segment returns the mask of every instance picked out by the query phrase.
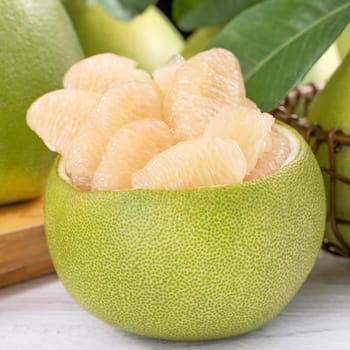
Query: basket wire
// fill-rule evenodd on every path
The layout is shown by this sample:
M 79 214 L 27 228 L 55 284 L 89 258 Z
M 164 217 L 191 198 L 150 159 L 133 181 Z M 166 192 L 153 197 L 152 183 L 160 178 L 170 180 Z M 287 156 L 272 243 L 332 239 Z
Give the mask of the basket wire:
M 337 173 L 336 154 L 342 151 L 344 147 L 350 147 L 350 135 L 345 134 L 338 128 L 334 128 L 330 130 L 325 130 L 319 125 L 315 123 L 310 125 L 307 119 L 310 105 L 323 86 L 312 84 L 305 86 L 301 86 L 291 91 L 288 95 L 276 109 L 272 113 L 276 118 L 288 124 L 297 130 L 305 139 L 311 147 L 315 155 L 323 143 L 327 143 L 329 162 L 329 168 L 320 167 L 324 175 L 329 177 L 329 185 L 327 222 L 338 243 L 331 242 L 325 236 L 322 246 L 323 249 L 333 254 L 344 257 L 350 258 L 350 245 L 339 228 L 339 224 L 350 226 L 350 221 L 338 218 L 336 214 L 337 210 L 337 194 L 336 189 L 339 181 L 350 186 L 350 178 Z

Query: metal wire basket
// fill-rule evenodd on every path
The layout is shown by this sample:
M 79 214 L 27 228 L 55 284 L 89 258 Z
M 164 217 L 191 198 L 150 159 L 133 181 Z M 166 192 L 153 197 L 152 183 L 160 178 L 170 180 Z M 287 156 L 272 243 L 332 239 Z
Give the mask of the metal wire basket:
M 338 243 L 332 242 L 326 237 L 323 242 L 323 249 L 333 254 L 345 257 L 350 258 L 350 244 L 346 239 L 344 235 L 339 228 L 339 224 L 350 226 L 350 220 L 346 220 L 337 218 L 337 194 L 336 189 L 339 182 L 343 183 L 350 186 L 350 178 L 341 175 L 337 172 L 336 155 L 346 147 L 350 147 L 350 135 L 344 134 L 340 129 L 336 128 L 329 130 L 323 130 L 320 125 L 316 124 L 309 125 L 307 118 L 310 105 L 322 86 L 311 84 L 310 85 L 299 87 L 291 92 L 277 108 L 272 113 L 278 119 L 290 125 L 294 128 L 302 135 L 312 148 L 313 151 L 316 155 L 322 143 L 327 143 L 329 162 L 329 168 L 320 167 L 323 174 L 329 177 L 329 192 L 327 196 L 328 204 L 327 223 Z

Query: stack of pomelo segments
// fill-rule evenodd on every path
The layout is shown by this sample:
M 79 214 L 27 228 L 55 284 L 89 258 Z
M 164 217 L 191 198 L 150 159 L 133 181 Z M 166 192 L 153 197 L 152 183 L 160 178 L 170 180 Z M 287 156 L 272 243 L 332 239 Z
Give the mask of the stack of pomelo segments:
M 34 200 L 12 205 L 0 207 L 0 287 L 13 283 L 49 273 L 54 270 L 48 252 L 44 230 L 43 217 L 43 203 L 42 198 Z

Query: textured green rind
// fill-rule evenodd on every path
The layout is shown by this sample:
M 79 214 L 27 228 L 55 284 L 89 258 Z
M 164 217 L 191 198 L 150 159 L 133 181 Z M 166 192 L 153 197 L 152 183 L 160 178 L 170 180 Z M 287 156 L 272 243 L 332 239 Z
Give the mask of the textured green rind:
M 27 109 L 36 98 L 44 93 L 61 87 L 63 74 L 72 64 L 83 57 L 79 42 L 70 21 L 59 0 L 0 0 L 0 7 L 0 143 L 0 204 L 18 201 L 38 196 L 42 191 L 50 168 L 54 160 L 55 155 L 46 148 L 42 142 L 29 128 L 25 122 L 25 114 Z
M 57 162 L 50 175 L 46 195 L 45 213 L 48 244 L 57 271 L 64 285 L 78 303 L 94 315 L 124 330 L 152 337 L 179 340 L 201 340 L 227 337 L 244 333 L 259 327 L 277 315 L 293 297 L 312 268 L 320 248 L 325 222 L 325 198 L 322 177 L 314 156 L 300 136 L 296 135 L 301 146 L 299 154 L 293 161 L 272 176 L 240 185 L 186 190 L 129 190 L 113 192 L 80 192 L 69 185 L 57 175 Z

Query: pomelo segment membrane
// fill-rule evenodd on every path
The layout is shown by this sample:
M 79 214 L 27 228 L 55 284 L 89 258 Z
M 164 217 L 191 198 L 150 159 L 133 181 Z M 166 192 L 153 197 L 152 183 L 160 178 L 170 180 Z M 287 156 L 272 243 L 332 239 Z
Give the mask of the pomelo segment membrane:
M 82 126 L 77 134 L 67 158 L 66 165 L 66 169 L 74 185 L 82 189 L 90 189 L 91 182 L 98 165 L 109 141 L 116 131 L 130 122 L 141 119 L 150 118 L 161 119 L 161 96 L 159 91 L 154 82 L 149 79 L 149 81 L 135 81 L 115 83 L 103 96 L 93 112 L 88 122 Z
M 240 106 L 236 108 L 227 107 L 222 109 L 208 124 L 205 131 L 205 135 L 227 139 L 233 139 L 237 141 L 247 160 L 247 172 L 250 172 L 255 166 L 260 156 L 267 151 L 270 145 L 270 136 L 271 128 L 274 122 L 274 118 L 270 114 L 262 113 L 258 110 L 254 108 L 242 107 Z
M 64 89 L 51 92 L 44 95 L 37 99 L 30 107 L 27 112 L 26 120 L 30 128 L 38 134 L 50 150 L 55 151 L 64 156 L 67 155 L 72 147 L 72 142 L 78 131 L 87 119 L 89 119 L 93 110 L 97 105 L 100 99 L 100 95 L 95 93 L 77 90 L 62 90 Z
M 258 179 L 270 175 L 274 173 L 279 169 L 287 162 L 289 157 L 295 153 L 295 150 L 292 150 L 291 142 L 286 135 L 285 136 L 282 132 L 278 132 L 278 130 L 275 126 L 271 132 L 271 144 L 268 150 L 263 153 L 259 159 L 254 169 L 245 177 L 244 181 L 248 181 Z M 294 149 L 298 146 L 294 145 Z
M 63 83 L 65 89 L 77 89 L 91 91 L 99 93 L 103 93 L 112 86 L 115 82 L 136 81 L 148 81 L 150 78 L 149 74 L 142 70 L 137 68 L 137 63 L 131 59 L 113 54 L 109 53 L 104 54 L 100 54 L 83 59 L 72 66 L 65 75 Z
M 241 183 L 246 173 L 246 160 L 238 144 L 235 140 L 225 140 L 220 138 L 204 137 L 203 138 L 181 142 L 157 155 L 141 170 L 132 176 L 132 184 L 133 188 L 163 189 L 188 189 L 198 187 L 204 187 L 228 184 Z
M 173 145 L 175 142 L 174 138 L 169 128 L 166 123 L 160 120 L 152 119 L 142 119 L 128 124 L 117 131 L 110 140 L 104 153 L 101 161 L 94 175 L 92 182 L 92 190 L 115 190 L 131 187 L 131 177 L 133 173 L 143 168 L 150 159 L 154 156 Z
M 184 64 L 185 60 L 181 55 L 177 54 L 176 54 L 165 64 L 159 67 L 154 71 L 152 75 L 154 80 L 157 84 L 162 92 L 165 94 L 168 92 L 175 77 L 176 73 L 180 67 Z
M 163 109 L 163 116 L 173 131 L 175 136 L 179 140 L 186 140 L 198 137 L 202 135 L 209 120 L 213 118 L 223 107 L 228 106 L 232 107 L 244 104 L 246 100 L 244 83 L 240 68 L 239 62 L 231 52 L 223 49 L 212 49 L 193 56 L 178 69 L 170 87 L 164 98 Z
M 179 54 L 153 72 L 153 77 L 136 68 L 136 63 L 129 59 L 111 54 L 101 54 L 83 60 L 73 66 L 66 74 L 64 80 L 65 89 L 45 95 L 34 102 L 27 115 L 28 123 L 51 148 L 61 154 L 66 177 L 72 185 L 82 190 L 112 190 L 144 188 L 153 189 L 180 189 L 237 184 L 270 175 L 279 170 L 296 151 L 289 138 L 274 123 L 274 118 L 266 113 L 262 113 L 256 105 L 246 97 L 244 83 L 239 64 L 235 56 L 225 49 L 212 49 L 194 56 L 186 62 Z

